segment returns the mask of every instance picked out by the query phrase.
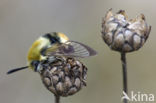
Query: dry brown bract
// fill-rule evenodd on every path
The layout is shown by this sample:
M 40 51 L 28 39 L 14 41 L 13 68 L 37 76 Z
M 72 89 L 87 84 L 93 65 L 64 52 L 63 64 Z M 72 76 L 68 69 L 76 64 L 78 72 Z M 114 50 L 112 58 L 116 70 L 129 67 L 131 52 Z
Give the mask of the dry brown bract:
M 141 14 L 134 19 L 130 20 L 128 20 L 128 16 L 126 14 L 124 10 L 121 10 L 115 14 L 113 14 L 111 8 L 107 13 L 104 19 L 103 18 L 102 27 L 102 37 L 105 42 L 111 49 L 122 52 L 131 52 L 137 50 L 141 47 L 142 47 L 145 42 L 147 39 L 149 35 L 151 28 L 151 26 L 148 26 L 145 20 L 145 16 L 142 14 Z
M 46 88 L 50 91 L 56 95 L 61 96 L 65 96 L 72 95 L 79 91 L 83 86 L 86 86 L 86 83 L 87 69 L 81 62 L 73 58 L 61 57 L 60 57 L 53 62 L 51 63 L 48 62 L 41 65 L 43 69 L 40 74 L 43 82 Z

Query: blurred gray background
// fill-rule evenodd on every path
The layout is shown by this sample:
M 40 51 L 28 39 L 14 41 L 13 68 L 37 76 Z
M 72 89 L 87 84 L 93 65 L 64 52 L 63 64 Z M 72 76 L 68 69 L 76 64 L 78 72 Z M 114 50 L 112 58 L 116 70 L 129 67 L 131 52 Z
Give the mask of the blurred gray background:
M 113 12 L 116 12 L 121 9 L 125 10 L 129 16 L 129 18 L 133 18 L 137 15 L 141 13 L 145 14 L 148 24 L 152 25 L 152 30 L 150 34 L 149 38 L 144 46 L 139 51 L 127 54 L 128 70 L 128 86 L 130 91 L 153 94 L 156 96 L 156 41 L 156 34 L 156 21 L 155 23 L 156 15 L 155 11 L 156 9 L 156 0 L 0 0 L 0 68 L 0 103 L 54 103 L 54 99 L 53 94 L 48 91 L 44 86 L 41 81 L 39 74 L 34 72 L 29 69 L 18 72 L 11 75 L 6 75 L 6 72 L 10 69 L 27 65 L 26 64 L 26 60 L 27 52 L 33 41 L 37 39 L 41 35 L 45 33 L 54 31 L 61 32 L 65 33 L 70 39 L 78 41 L 86 44 L 97 50 L 98 56 L 93 57 L 82 60 L 84 64 L 88 67 L 87 87 L 82 89 L 80 92 L 72 96 L 64 98 L 61 98 L 61 103 L 121 103 L 122 85 L 122 72 L 120 58 L 120 54 L 117 52 L 111 51 L 103 41 L 100 36 L 101 34 L 101 22 L 108 9 L 113 8 Z

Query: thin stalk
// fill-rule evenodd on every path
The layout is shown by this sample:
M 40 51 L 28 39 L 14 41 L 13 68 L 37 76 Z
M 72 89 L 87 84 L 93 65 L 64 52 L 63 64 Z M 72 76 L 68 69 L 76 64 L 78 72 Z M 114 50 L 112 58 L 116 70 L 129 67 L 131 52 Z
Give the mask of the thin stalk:
M 126 53 L 124 52 L 122 52 L 121 55 L 122 66 L 123 78 L 123 90 L 128 96 L 128 92 L 127 79 L 127 68 L 126 57 Z M 125 99 L 124 98 L 123 103 L 128 103 L 127 99 Z
M 60 103 L 60 96 L 56 95 L 55 96 L 55 103 Z

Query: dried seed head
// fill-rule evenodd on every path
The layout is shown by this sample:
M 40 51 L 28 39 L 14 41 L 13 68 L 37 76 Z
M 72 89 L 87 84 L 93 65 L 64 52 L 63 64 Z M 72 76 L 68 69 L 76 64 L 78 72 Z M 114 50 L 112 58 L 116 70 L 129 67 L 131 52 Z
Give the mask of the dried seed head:
M 84 86 L 86 86 L 86 83 L 87 69 L 81 62 L 73 58 L 61 57 L 60 57 L 55 60 L 55 61 L 51 63 L 49 62 L 42 64 L 42 68 L 43 68 L 41 72 L 40 73 L 43 83 L 47 89 L 56 95 L 62 96 L 66 96 L 75 94 L 77 92 Z
M 149 35 L 151 28 L 151 26 L 148 26 L 145 20 L 145 18 L 143 14 L 141 14 L 134 19 L 130 20 L 128 20 L 128 16 L 126 14 L 124 10 L 121 10 L 115 14 L 113 14 L 111 8 L 107 13 L 102 23 L 102 37 L 105 42 L 111 49 L 122 52 L 131 52 L 137 50 L 142 47 L 145 42 L 147 39 Z

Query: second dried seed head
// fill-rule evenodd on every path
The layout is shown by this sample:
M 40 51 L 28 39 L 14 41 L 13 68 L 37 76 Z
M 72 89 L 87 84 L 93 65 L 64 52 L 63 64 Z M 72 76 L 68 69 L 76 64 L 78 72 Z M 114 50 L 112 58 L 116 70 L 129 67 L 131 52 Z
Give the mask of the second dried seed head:
M 149 35 L 151 28 L 151 26 L 148 26 L 145 20 L 145 16 L 142 14 L 138 15 L 135 19 L 128 20 L 128 16 L 126 14 L 124 10 L 121 10 L 115 14 L 113 14 L 111 9 L 110 9 L 105 16 L 105 17 L 102 22 L 102 37 L 106 44 L 113 50 L 123 52 L 131 52 L 137 50 L 143 46 L 143 45 L 146 41 Z

